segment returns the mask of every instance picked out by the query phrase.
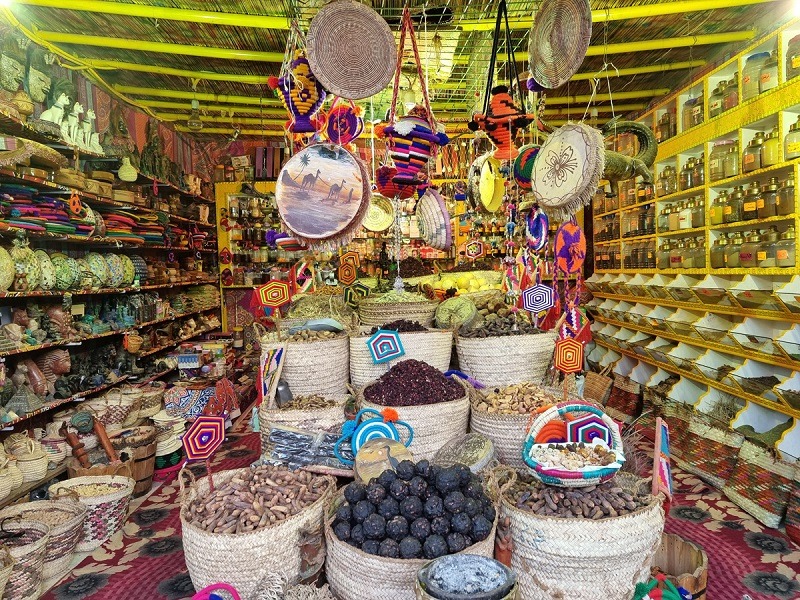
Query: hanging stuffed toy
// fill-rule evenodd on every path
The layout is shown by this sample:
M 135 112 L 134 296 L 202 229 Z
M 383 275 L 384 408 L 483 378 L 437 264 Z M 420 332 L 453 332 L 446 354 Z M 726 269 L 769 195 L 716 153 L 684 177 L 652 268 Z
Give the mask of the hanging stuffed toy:
M 501 85 L 491 89 L 488 108 L 483 115 L 479 113 L 474 115 L 468 126 L 471 131 L 483 130 L 496 147 L 494 157 L 499 160 L 508 160 L 516 158 L 519 154 L 519 149 L 515 146 L 514 139 L 518 130 L 526 127 L 535 120 L 535 115 L 522 113 L 514 102 L 507 86 Z
M 450 140 L 443 130 L 436 122 L 431 109 L 425 77 L 422 70 L 416 38 L 408 5 L 403 12 L 391 107 L 389 112 L 388 125 L 375 127 L 375 135 L 387 139 L 387 150 L 397 170 L 392 182 L 401 185 L 416 185 L 426 180 L 422 170 L 432 156 L 436 154 L 438 147 L 446 145 Z M 404 116 L 396 120 L 396 108 L 399 90 L 403 51 L 407 35 L 411 43 L 423 98 L 423 105 L 417 105 Z
M 287 123 L 287 130 L 296 134 L 312 134 L 318 131 L 322 126 L 321 121 L 315 118 L 326 97 L 325 90 L 312 73 L 304 52 L 298 49 L 294 54 L 294 58 L 289 66 L 289 70 L 279 79 L 271 77 L 268 82 L 271 89 L 279 91 L 282 103 L 289 113 L 291 118 Z

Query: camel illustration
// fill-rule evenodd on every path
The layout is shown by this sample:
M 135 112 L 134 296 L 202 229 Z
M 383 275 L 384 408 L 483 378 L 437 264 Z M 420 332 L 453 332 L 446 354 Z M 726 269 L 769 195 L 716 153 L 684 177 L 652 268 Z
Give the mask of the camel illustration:
M 303 179 L 301 185 L 301 189 L 308 187 L 309 188 L 313 189 L 320 174 L 319 168 L 315 174 L 307 174 Z
M 336 204 L 338 200 L 341 193 L 342 188 L 346 180 L 342 180 L 341 184 L 335 184 L 330 187 L 328 195 L 325 200 L 331 200 L 332 204 Z

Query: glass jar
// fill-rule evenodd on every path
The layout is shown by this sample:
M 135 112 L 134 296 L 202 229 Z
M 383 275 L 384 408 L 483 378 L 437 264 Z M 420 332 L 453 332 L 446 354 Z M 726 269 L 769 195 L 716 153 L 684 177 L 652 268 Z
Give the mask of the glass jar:
M 758 218 L 758 204 L 761 199 L 761 193 L 759 181 L 753 181 L 748 188 L 745 196 L 743 200 L 741 220 L 746 221 Z
M 242 327 L 232 327 L 232 338 L 233 342 L 232 345 L 234 349 L 243 349 L 244 345 L 244 335 Z
M 670 210 L 668 217 L 668 229 L 670 232 L 679 230 L 680 224 L 680 211 L 682 207 L 680 202 L 677 204 L 671 205 Z
M 724 234 L 715 241 L 710 251 L 710 265 L 712 269 L 724 268 L 726 265 L 726 253 L 728 241 L 728 237 Z
M 704 201 L 701 197 L 694 200 L 694 206 L 692 207 L 691 218 L 691 227 L 695 228 L 704 226 L 705 222 L 705 212 Z
M 683 241 L 679 241 L 673 244 L 670 250 L 670 268 L 674 269 L 678 269 L 683 268 L 682 264 L 683 260 L 683 256 L 685 252 L 685 244 Z
M 669 242 L 665 242 L 660 248 L 657 253 L 656 260 L 656 265 L 658 269 L 666 269 L 670 268 L 670 257 L 671 245 Z
M 657 221 L 657 232 L 659 233 L 664 232 L 669 230 L 669 215 L 671 211 L 671 205 L 666 205 L 668 206 L 663 207 L 659 214 Z
M 701 153 L 700 157 L 696 159 L 692 174 L 693 184 L 695 186 L 701 186 L 705 184 L 705 172 L 704 153 Z
M 763 93 L 778 86 L 778 66 L 777 49 L 771 53 L 769 58 L 765 61 L 760 71 L 759 84 L 759 92 Z
M 690 98 L 683 104 L 682 117 L 682 130 L 685 131 L 691 128 L 693 124 L 693 111 L 698 102 L 698 98 Z M 702 111 L 702 105 L 701 108 Z
M 786 55 L 786 79 L 787 81 L 795 77 L 800 74 L 800 33 L 789 40 Z
M 727 82 L 719 82 L 709 97 L 709 118 L 714 118 L 723 112 L 724 89 Z
M 789 131 L 785 137 L 784 142 L 784 159 L 788 161 L 800 157 L 800 116 L 798 116 L 798 120 L 790 125 Z
M 645 235 L 656 234 L 655 225 L 655 203 L 651 203 L 644 206 L 644 231 Z
M 695 268 L 696 247 L 696 243 L 693 241 L 688 241 L 685 245 L 685 250 L 682 255 L 682 261 L 680 266 L 684 269 L 690 269 Z
M 735 143 L 729 150 L 724 160 L 724 178 L 735 177 L 739 175 L 739 150 L 738 143 Z
M 721 225 L 724 221 L 725 206 L 728 201 L 728 192 L 724 190 L 712 201 L 709 211 L 709 221 L 710 225 Z
M 742 172 L 747 173 L 761 168 L 761 147 L 764 143 L 765 137 L 763 132 L 757 132 L 743 152 L 742 163 Z
M 695 201 L 690 200 L 680 204 L 679 219 L 679 230 L 690 229 L 692 226 L 692 214 L 695 208 Z
M 724 212 L 724 223 L 734 223 L 742 220 L 742 213 L 744 194 L 743 186 L 736 186 L 733 191 L 729 196 Z
M 704 121 L 704 98 L 702 92 L 696 101 L 692 108 L 692 120 L 691 125 L 696 126 L 702 124 Z
M 779 234 L 776 227 L 773 226 L 765 233 L 761 237 L 761 242 L 758 248 L 757 255 L 757 266 L 760 268 L 772 268 L 776 266 L 776 252 L 779 239 Z
M 656 268 L 655 242 L 656 241 L 652 241 L 647 244 L 646 253 L 647 251 L 647 256 L 644 268 L 652 269 Z
M 770 52 L 760 52 L 752 55 L 747 58 L 742 72 L 742 100 L 745 101 L 758 95 L 759 91 L 760 72 L 764 64 L 770 57 Z
M 736 142 L 733 140 L 721 140 L 723 141 L 716 142 L 710 154 L 708 164 L 710 181 L 716 181 L 725 178 L 724 167 L 724 160 L 731 147 Z
M 749 268 L 753 268 L 757 266 L 757 254 L 761 241 L 761 236 L 756 232 L 751 232 L 745 237 L 745 241 L 741 246 L 739 256 L 740 267 Z
M 781 143 L 779 139 L 779 134 L 777 126 L 771 132 L 766 135 L 761 151 L 761 168 L 765 168 L 777 164 L 781 161 L 780 152 L 781 154 Z
M 762 189 L 760 198 L 758 202 L 758 218 L 762 219 L 778 215 L 777 214 L 778 182 L 778 178 L 772 177 L 766 185 Z
M 678 191 L 677 185 L 678 181 L 677 173 L 675 167 L 670 166 L 665 169 L 667 176 L 665 180 L 665 190 L 667 194 L 674 193 Z
M 691 188 L 695 185 L 693 177 L 694 177 L 695 158 L 690 158 L 680 171 L 679 188 L 680 191 L 686 190 Z
M 656 138 L 659 143 L 666 141 L 675 135 L 675 130 L 674 113 L 667 111 L 659 118 L 656 129 Z
M 793 226 L 789 226 L 786 231 L 780 234 L 780 240 L 776 245 L 776 266 L 783 268 L 795 266 L 795 230 Z
M 694 262 L 694 268 L 698 269 L 702 269 L 706 268 L 706 256 L 704 238 L 700 237 L 695 239 Z
M 727 82 L 724 92 L 723 105 L 723 110 L 726 111 L 731 109 L 737 106 L 739 102 L 738 73 L 736 73 L 733 78 Z
M 778 215 L 783 216 L 792 215 L 795 211 L 795 189 L 794 180 L 791 176 L 783 182 L 778 194 L 776 211 Z
M 740 265 L 740 252 L 743 241 L 742 233 L 736 231 L 733 238 L 730 238 L 726 247 L 726 259 L 725 263 L 727 268 L 738 268 Z

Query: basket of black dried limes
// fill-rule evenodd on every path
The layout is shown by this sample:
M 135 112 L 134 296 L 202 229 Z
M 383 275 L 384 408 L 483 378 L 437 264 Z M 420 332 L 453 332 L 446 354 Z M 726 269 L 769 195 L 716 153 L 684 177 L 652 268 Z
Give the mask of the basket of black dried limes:
M 340 600 L 414 600 L 417 571 L 428 561 L 442 556 L 464 552 L 489 557 L 493 556 L 497 513 L 479 478 L 462 464 L 444 468 L 423 460 L 416 463 L 407 460 L 399 463 L 395 470 L 387 470 L 368 483 L 354 482 L 345 487 L 330 505 L 325 524 L 325 533 L 327 546 L 326 575 L 332 591 Z

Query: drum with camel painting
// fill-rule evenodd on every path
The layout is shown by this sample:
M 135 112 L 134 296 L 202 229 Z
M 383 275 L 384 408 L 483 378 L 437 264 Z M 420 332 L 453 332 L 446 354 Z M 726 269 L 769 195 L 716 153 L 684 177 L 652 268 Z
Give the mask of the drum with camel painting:
M 276 186 L 276 201 L 280 215 L 289 232 L 308 245 L 318 247 L 328 247 L 346 244 L 360 227 L 368 208 L 371 196 L 370 183 L 366 166 L 350 152 L 340 146 L 331 144 L 315 144 L 307 147 L 295 154 L 282 168 Z

